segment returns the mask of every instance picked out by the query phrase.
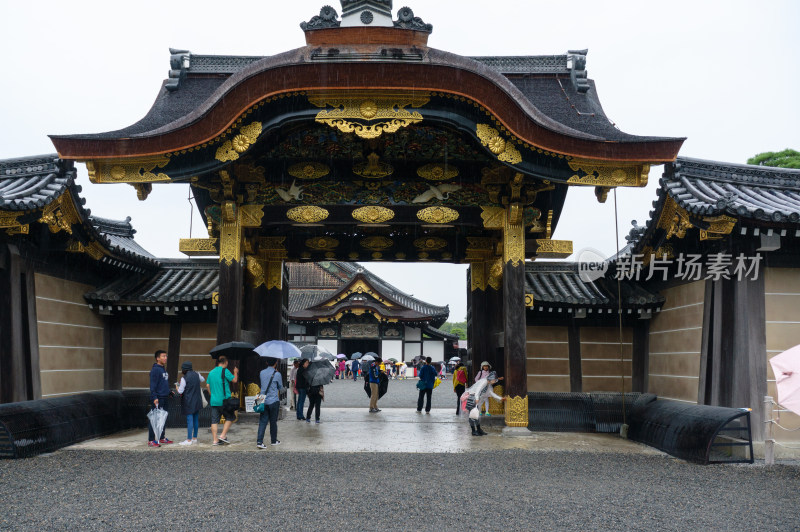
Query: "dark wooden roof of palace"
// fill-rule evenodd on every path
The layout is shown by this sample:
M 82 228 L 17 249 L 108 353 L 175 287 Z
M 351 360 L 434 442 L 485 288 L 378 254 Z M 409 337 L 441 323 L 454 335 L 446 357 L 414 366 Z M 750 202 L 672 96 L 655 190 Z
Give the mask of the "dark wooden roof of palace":
M 466 57 L 427 47 L 397 50 L 379 46 L 352 45 L 329 50 L 307 46 L 269 57 L 192 55 L 187 52 L 188 65 L 164 83 L 152 107 L 141 121 L 122 129 L 98 134 L 50 135 L 62 156 L 70 158 L 121 155 L 111 152 L 124 148 L 80 142 L 91 140 L 125 141 L 127 150 L 133 149 L 131 141 L 142 140 L 137 150 L 158 153 L 179 149 L 222 133 L 235 116 L 228 116 L 241 99 L 242 110 L 258 98 L 254 90 L 277 93 L 295 90 L 311 90 L 322 81 L 317 67 L 324 63 L 328 88 L 355 86 L 375 77 L 374 66 L 389 65 L 381 70 L 386 87 L 408 82 L 409 75 L 418 81 L 412 88 L 420 90 L 456 90 L 489 106 L 499 106 L 495 111 L 511 130 L 522 128 L 518 133 L 524 139 L 528 127 L 544 133 L 545 148 L 569 154 L 593 153 L 597 157 L 649 161 L 674 160 L 683 139 L 633 135 L 620 131 L 604 114 L 593 81 L 572 82 L 569 55 Z M 462 79 L 460 86 L 450 86 L 454 71 Z M 420 73 L 428 73 L 429 80 L 421 80 Z M 523 116 L 535 125 L 524 125 Z
M 38 209 L 46 206 L 63 194 L 74 181 L 76 173 L 71 163 L 66 163 L 59 160 L 56 154 L 49 154 L 37 156 L 0 160 L 0 210 L 19 211 Z
M 634 224 L 627 237 L 629 251 L 640 251 L 643 247 L 653 244 L 652 240 L 656 235 L 656 226 L 667 198 L 671 199 L 693 216 L 700 217 L 711 217 L 725 215 L 748 221 L 750 225 L 779 223 L 790 224 L 800 223 L 800 170 L 720 162 L 716 161 L 679 157 L 675 162 L 666 164 L 647 222 L 643 225 Z
M 151 259 L 155 262 L 155 257 L 136 242 L 134 238 L 136 231 L 132 226 L 130 216 L 123 220 L 112 220 L 90 215 L 88 218 L 89 224 L 102 236 L 107 248 L 125 256 L 147 259 Z
M 136 275 L 121 276 L 85 296 L 88 301 L 94 303 L 120 305 L 167 305 L 171 303 L 201 303 L 210 304 L 211 294 L 219 289 L 219 265 L 217 259 L 159 259 L 160 267 L 155 273 Z M 339 262 L 307 262 L 303 263 L 287 263 L 289 278 L 289 314 L 295 314 L 320 303 L 336 294 L 350 282 L 356 274 L 362 273 L 381 294 L 403 304 L 406 308 L 401 318 L 412 320 L 428 319 L 435 324 L 444 323 L 449 315 L 448 307 L 434 306 L 419 300 L 400 291 L 370 272 L 354 264 Z M 347 306 L 347 302 L 343 302 L 342 308 L 337 307 L 336 313 Z
M 618 293 L 617 282 L 610 274 L 592 281 L 583 281 L 578 272 L 578 262 L 538 262 L 534 263 L 526 263 L 525 294 L 532 294 L 534 298 L 534 306 L 546 309 L 557 307 L 608 309 L 618 309 Z M 664 297 L 652 293 L 631 282 L 623 281 L 621 287 L 623 309 L 654 308 L 660 307 L 664 301 Z
M 725 214 L 745 218 L 778 222 L 800 222 L 800 170 L 726 163 L 681 157 L 674 163 L 666 166 L 660 185 L 680 206 L 692 214 L 710 216 Z

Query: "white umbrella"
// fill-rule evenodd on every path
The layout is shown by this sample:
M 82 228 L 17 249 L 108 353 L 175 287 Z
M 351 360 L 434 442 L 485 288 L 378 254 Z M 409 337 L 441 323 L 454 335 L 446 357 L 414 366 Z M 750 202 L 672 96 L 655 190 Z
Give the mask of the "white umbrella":
M 371 362 L 375 360 L 375 357 L 369 354 L 362 356 L 360 359 L 361 362 Z
M 254 351 L 263 357 L 269 357 L 279 359 L 283 359 L 296 358 L 301 356 L 301 351 L 293 344 L 285 341 L 273 340 L 264 343 L 255 348 Z
M 335 360 L 336 357 L 327 349 L 318 345 L 313 344 L 309 344 L 304 346 L 300 348 L 300 357 L 306 359 L 312 360 L 322 358 L 329 360 Z

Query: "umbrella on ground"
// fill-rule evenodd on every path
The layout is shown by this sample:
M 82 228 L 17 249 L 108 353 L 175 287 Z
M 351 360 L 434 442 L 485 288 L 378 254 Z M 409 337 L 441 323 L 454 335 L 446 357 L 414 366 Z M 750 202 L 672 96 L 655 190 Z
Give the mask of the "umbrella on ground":
M 780 405 L 796 414 L 800 415 L 800 344 L 773 357 L 769 361 L 774 372 L 778 398 L 777 401 Z
M 328 361 L 324 359 L 319 359 L 321 360 L 312 361 L 306 369 L 305 372 L 305 377 L 310 386 L 323 386 L 329 384 L 334 379 L 335 370 Z
M 273 340 L 264 343 L 255 348 L 254 351 L 262 357 L 269 357 L 279 359 L 283 359 L 296 358 L 301 356 L 300 349 L 293 344 L 289 342 L 277 340 Z
M 301 358 L 306 359 L 313 360 L 321 358 L 328 360 L 335 360 L 335 356 L 332 354 L 325 348 L 318 345 L 312 344 L 311 344 L 300 347 L 301 356 Z
M 218 345 L 210 351 L 210 355 L 215 359 L 217 359 L 223 355 L 230 360 L 241 360 L 250 356 L 254 355 L 255 346 L 249 343 L 235 341 Z
M 337 357 L 335 358 L 340 359 L 345 359 L 347 358 L 345 354 L 341 354 L 341 353 L 335 356 Z
M 351 360 L 359 359 L 364 355 L 360 352 L 356 352 L 351 355 Z

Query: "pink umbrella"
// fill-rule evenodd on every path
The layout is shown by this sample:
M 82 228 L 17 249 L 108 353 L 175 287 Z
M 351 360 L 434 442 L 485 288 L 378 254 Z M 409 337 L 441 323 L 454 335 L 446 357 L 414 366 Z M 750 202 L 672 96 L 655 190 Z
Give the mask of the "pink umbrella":
M 780 354 L 773 357 L 769 360 L 775 376 L 779 404 L 794 413 L 800 415 L 800 344 Z

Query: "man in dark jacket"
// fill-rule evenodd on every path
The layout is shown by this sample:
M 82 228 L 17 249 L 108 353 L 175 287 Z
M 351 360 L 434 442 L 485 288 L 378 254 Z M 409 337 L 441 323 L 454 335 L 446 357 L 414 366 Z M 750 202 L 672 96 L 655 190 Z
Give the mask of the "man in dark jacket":
M 166 370 L 167 356 L 167 352 L 163 350 L 157 350 L 154 355 L 155 361 L 150 373 L 150 400 L 152 409 L 159 407 L 167 411 L 169 407 L 168 400 L 171 394 L 169 382 L 169 376 Z M 160 447 L 160 444 L 169 444 L 174 443 L 165 437 L 165 427 L 158 439 L 155 434 L 149 422 L 148 424 L 149 435 L 148 444 L 151 447 Z
M 423 406 L 423 401 L 426 396 L 427 400 L 425 412 L 430 414 L 431 406 L 432 390 L 433 390 L 437 372 L 431 363 L 432 361 L 431 357 L 427 357 L 419 373 L 420 385 L 418 386 L 419 392 L 417 407 L 417 412 L 421 413 Z

